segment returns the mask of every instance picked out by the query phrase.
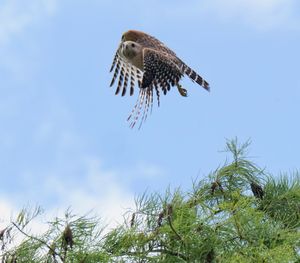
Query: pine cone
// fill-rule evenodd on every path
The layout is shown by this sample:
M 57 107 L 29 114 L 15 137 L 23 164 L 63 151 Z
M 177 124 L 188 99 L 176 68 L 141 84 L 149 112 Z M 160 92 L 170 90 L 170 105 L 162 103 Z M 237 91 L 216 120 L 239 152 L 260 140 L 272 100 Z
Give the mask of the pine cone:
M 261 199 L 263 199 L 264 193 L 263 188 L 258 184 L 252 181 L 250 185 L 251 187 L 252 192 L 255 197 Z
M 69 245 L 72 250 L 72 248 L 74 243 L 73 240 L 73 235 L 70 227 L 68 223 L 63 233 L 63 241 L 66 247 L 67 246 Z

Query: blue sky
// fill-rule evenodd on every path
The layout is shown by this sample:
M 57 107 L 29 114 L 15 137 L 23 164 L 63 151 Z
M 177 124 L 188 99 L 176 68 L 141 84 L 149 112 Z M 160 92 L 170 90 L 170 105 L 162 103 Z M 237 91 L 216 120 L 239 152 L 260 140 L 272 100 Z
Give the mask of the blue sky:
M 134 195 L 147 191 L 163 191 L 167 186 L 189 188 L 193 178 L 204 176 L 224 162 L 227 155 L 219 152 L 224 149 L 226 139 L 237 137 L 241 142 L 251 138 L 250 154 L 255 162 L 275 174 L 299 168 L 300 131 L 299 116 L 300 82 L 299 78 L 300 58 L 300 4 L 295 0 L 228 0 L 176 1 L 142 1 L 138 0 L 118 1 L 92 1 L 22 0 L 1 0 L 0 5 L 0 161 L 1 172 L 0 213 L 6 218 L 25 205 L 39 205 L 56 214 L 71 206 L 74 212 L 83 213 L 93 209 L 101 216 L 114 220 L 120 218 L 125 208 L 132 207 Z M 152 114 L 140 131 L 129 129 L 126 119 L 135 102 L 137 93 L 132 97 L 118 97 L 109 86 L 112 75 L 108 73 L 112 59 L 123 32 L 129 29 L 138 29 L 155 36 L 175 51 L 179 57 L 209 81 L 211 88 L 210 94 L 186 78 L 182 84 L 188 89 L 189 98 L 182 98 L 175 89 L 162 99 L 160 108 L 154 107 Z

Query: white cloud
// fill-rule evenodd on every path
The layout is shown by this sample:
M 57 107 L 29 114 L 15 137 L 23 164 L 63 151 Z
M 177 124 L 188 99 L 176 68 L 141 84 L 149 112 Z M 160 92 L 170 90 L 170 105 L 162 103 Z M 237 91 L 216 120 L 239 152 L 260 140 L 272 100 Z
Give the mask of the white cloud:
M 15 209 L 14 205 L 9 201 L 6 199 L 2 198 L 0 198 L 0 216 L 1 214 L 0 221 L 0 232 L 3 228 L 7 227 L 7 222 L 9 222 L 11 218 L 12 213 Z
M 92 157 L 85 157 L 80 165 L 79 161 L 75 166 L 82 171 L 82 178 L 77 176 L 73 178 L 64 178 L 64 174 L 60 171 L 52 172 L 45 176 L 41 175 L 43 179 L 38 186 L 40 192 L 37 193 L 43 202 L 42 197 L 51 197 L 55 196 L 56 201 L 45 208 L 45 213 L 32 221 L 28 228 L 34 233 L 41 233 L 47 230 L 47 222 L 51 221 L 57 216 L 63 218 L 66 211 L 69 207 L 74 214 L 81 216 L 89 212 L 98 216 L 103 220 L 103 227 L 107 224 L 111 227 L 123 222 L 123 214 L 130 208 L 134 209 L 134 194 L 118 179 L 121 175 L 113 171 L 107 171 L 102 168 L 100 160 Z M 0 230 L 8 226 L 10 221 L 14 219 L 26 203 L 29 209 L 38 204 L 38 201 L 33 201 L 36 196 L 31 196 L 33 189 L 24 185 L 21 200 L 8 201 L 10 196 L 7 193 L 5 197 L 0 197 Z M 26 178 L 31 183 L 37 180 L 36 177 L 29 174 Z
M 114 225 L 117 222 L 121 223 L 126 209 L 134 207 L 134 194 L 118 179 L 121 175 L 114 171 L 106 171 L 101 166 L 101 161 L 97 158 L 87 156 L 82 158 L 82 178 L 77 177 L 65 179 L 56 175 L 52 176 L 48 176 L 44 182 L 44 190 L 56 196 L 60 202 L 57 209 L 63 212 L 69 205 L 76 214 L 84 214 L 92 210 L 106 222 Z
M 50 166 L 48 162 L 39 165 L 37 164 L 33 167 L 22 168 L 22 181 L 29 184 L 24 186 L 24 189 L 31 189 L 33 183 L 37 183 L 38 178 L 42 178 L 43 182 L 39 184 L 38 193 L 30 194 L 29 199 L 35 199 L 40 195 L 42 203 L 50 203 L 48 208 L 63 212 L 69 207 L 77 214 L 84 214 L 92 210 L 101 217 L 110 222 L 121 221 L 124 212 L 126 208 L 133 207 L 134 203 L 134 195 L 125 184 L 130 183 L 126 180 L 120 181 L 123 174 L 117 170 L 107 170 L 102 167 L 102 162 L 101 157 L 90 154 L 88 144 L 85 138 L 80 136 L 73 128 L 72 115 L 67 109 L 57 96 L 51 95 L 49 98 L 51 102 L 37 126 L 33 129 L 32 136 L 32 147 L 37 147 L 37 149 L 47 149 L 47 153 L 51 158 Z M 53 199 L 52 201 L 44 200 L 46 199 Z
M 56 0 L 30 0 L 26 1 L 18 0 L 5 0 L 0 6 L 0 45 L 9 43 L 12 38 L 20 34 L 29 26 L 33 23 L 46 16 L 54 14 L 56 7 Z

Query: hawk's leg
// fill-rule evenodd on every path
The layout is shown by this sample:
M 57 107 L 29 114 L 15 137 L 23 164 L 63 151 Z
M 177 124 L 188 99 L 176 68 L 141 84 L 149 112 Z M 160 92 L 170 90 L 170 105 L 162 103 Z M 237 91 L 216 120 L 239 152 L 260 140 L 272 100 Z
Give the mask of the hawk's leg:
M 181 96 L 185 97 L 189 96 L 187 94 L 187 90 L 183 88 L 180 84 L 177 83 L 176 85 L 178 89 L 178 93 L 179 92 Z

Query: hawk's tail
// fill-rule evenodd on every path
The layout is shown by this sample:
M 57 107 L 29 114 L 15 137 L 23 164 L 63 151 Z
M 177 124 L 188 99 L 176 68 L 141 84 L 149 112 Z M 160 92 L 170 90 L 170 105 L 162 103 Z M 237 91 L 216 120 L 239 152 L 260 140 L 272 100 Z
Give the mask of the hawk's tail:
M 188 66 L 184 64 L 183 69 L 184 73 L 193 81 L 194 81 L 198 84 L 204 88 L 208 91 L 210 91 L 209 83 L 199 75 L 192 69 Z

